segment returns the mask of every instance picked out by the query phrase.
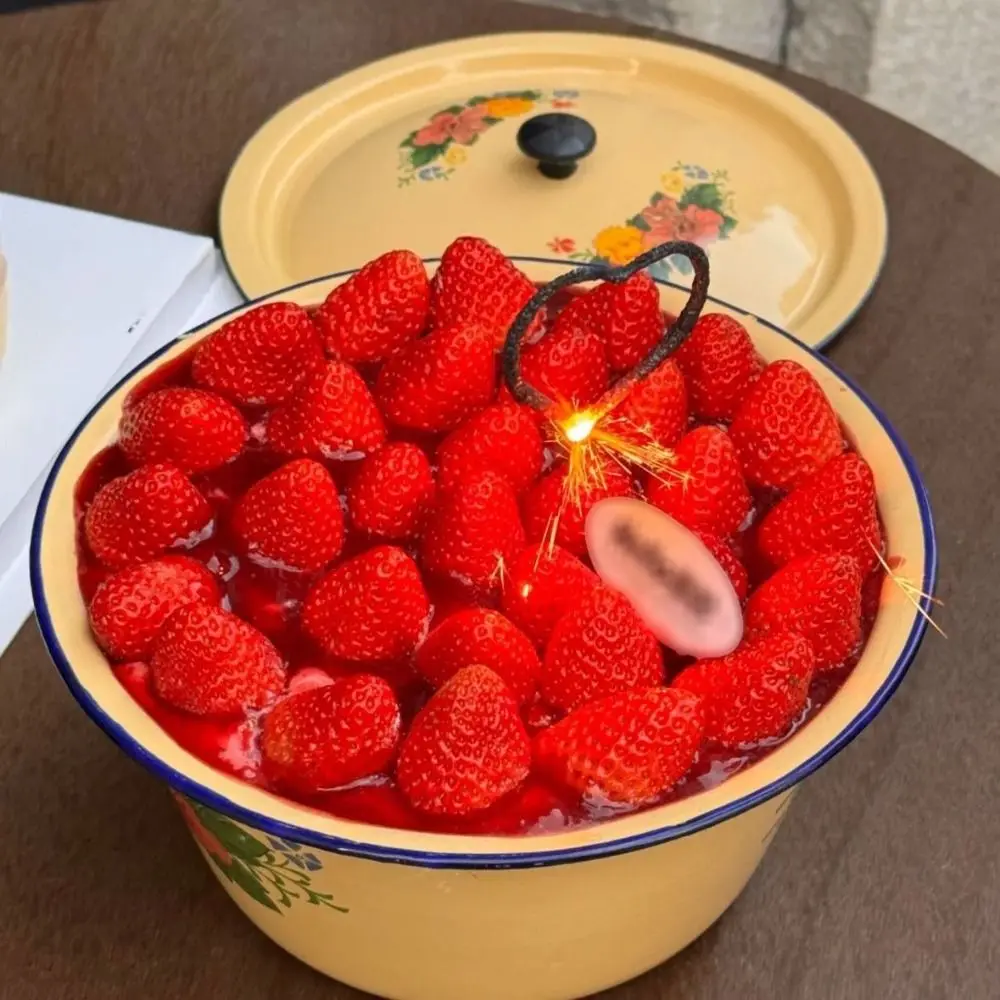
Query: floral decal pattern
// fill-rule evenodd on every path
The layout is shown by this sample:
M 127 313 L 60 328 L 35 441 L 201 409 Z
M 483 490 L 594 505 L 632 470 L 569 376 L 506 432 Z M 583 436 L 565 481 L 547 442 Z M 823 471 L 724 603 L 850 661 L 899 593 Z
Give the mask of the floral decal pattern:
M 413 132 L 400 144 L 398 186 L 407 186 L 416 180 L 423 181 L 447 180 L 455 170 L 467 161 L 469 150 L 484 132 L 507 119 L 525 116 L 543 105 L 559 110 L 573 108 L 579 93 L 575 90 L 558 90 L 547 93 L 536 89 L 474 96 L 464 103 L 450 106 L 432 115 L 429 121 Z
M 603 262 L 613 266 L 624 266 L 645 251 L 669 240 L 688 240 L 703 246 L 727 237 L 738 223 L 733 195 L 728 186 L 728 173 L 723 170 L 709 171 L 703 167 L 678 162 L 673 169 L 662 175 L 659 187 L 640 211 L 622 224 L 607 226 L 594 236 L 589 249 L 579 249 L 575 238 L 557 237 L 548 243 L 549 250 L 574 260 Z M 692 269 L 687 258 L 676 256 L 656 263 L 649 270 L 654 277 L 667 279 L 674 273 L 689 275 Z
M 296 899 L 347 914 L 347 908 L 334 904 L 332 895 L 318 892 L 311 888 L 311 874 L 322 869 L 322 863 L 317 856 L 296 843 L 271 837 L 264 843 L 223 815 L 198 803 L 175 794 L 184 819 L 192 834 L 223 875 L 264 907 L 279 913 Z

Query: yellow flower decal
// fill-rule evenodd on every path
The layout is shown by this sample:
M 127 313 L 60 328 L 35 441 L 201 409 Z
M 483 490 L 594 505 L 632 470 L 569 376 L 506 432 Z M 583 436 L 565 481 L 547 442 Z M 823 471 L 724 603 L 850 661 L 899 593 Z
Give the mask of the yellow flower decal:
M 636 227 L 629 225 L 622 226 L 610 226 L 600 231 L 593 239 L 593 245 L 597 256 L 606 260 L 614 266 L 620 266 L 629 263 L 642 252 L 642 232 Z
M 466 162 L 468 154 L 465 148 L 457 145 L 453 145 L 448 148 L 443 157 L 446 163 L 452 166 L 458 166 Z
M 678 170 L 672 170 L 662 175 L 660 179 L 661 189 L 664 194 L 672 198 L 677 199 L 683 195 L 688 183 L 683 173 Z
M 534 102 L 524 97 L 497 97 L 486 101 L 486 113 L 488 117 L 501 118 L 513 117 L 527 113 L 534 109 Z

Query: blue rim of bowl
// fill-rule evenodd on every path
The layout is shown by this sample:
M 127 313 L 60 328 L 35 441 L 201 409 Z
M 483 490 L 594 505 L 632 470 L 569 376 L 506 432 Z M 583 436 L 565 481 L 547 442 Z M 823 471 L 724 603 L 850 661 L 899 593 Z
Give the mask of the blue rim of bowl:
M 920 646 L 928 628 L 926 617 L 917 613 L 905 643 L 886 678 L 863 709 L 821 750 L 781 777 L 754 792 L 680 824 L 663 826 L 635 835 L 576 847 L 476 854 L 405 849 L 372 844 L 324 834 L 277 820 L 236 803 L 176 770 L 151 753 L 102 710 L 76 676 L 55 632 L 46 598 L 40 563 L 41 538 L 51 493 L 67 455 L 91 419 L 120 387 L 181 341 L 225 317 L 260 302 L 306 286 L 348 276 L 357 270 L 348 269 L 283 288 L 226 312 L 182 334 L 144 360 L 108 390 L 81 421 L 56 458 L 46 480 L 33 523 L 30 548 L 30 578 L 35 611 L 43 641 L 65 684 L 87 714 L 124 752 L 180 793 L 272 836 L 347 856 L 434 869 L 520 869 L 587 861 L 643 849 L 693 834 L 743 813 L 792 788 L 834 757 L 870 724 L 900 684 Z M 759 322 L 813 356 L 854 392 L 879 422 L 904 463 L 918 503 L 926 558 L 921 590 L 926 596 L 933 593 L 937 575 L 938 552 L 930 501 L 913 457 L 884 414 L 853 381 L 817 352 L 773 324 L 758 318 Z M 536 257 L 521 257 L 514 260 L 565 267 L 565 261 Z M 739 312 L 745 311 L 712 296 L 709 301 Z M 928 616 L 932 609 L 930 598 L 922 598 L 919 605 Z M 657 282 L 686 293 L 684 286 L 668 281 Z M 543 846 L 546 835 L 538 835 L 536 842 Z M 425 263 L 436 263 L 441 258 L 426 258 Z M 605 826 L 613 831 L 614 820 Z

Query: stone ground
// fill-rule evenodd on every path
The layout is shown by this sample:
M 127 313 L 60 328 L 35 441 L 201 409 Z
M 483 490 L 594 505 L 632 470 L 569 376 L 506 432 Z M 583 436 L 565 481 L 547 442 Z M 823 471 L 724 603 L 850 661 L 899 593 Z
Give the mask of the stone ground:
M 679 34 L 780 63 L 858 95 L 915 124 L 1000 173 L 1000 4 L 1000 0 L 531 0 L 537 3 L 623 18 L 675 31 Z

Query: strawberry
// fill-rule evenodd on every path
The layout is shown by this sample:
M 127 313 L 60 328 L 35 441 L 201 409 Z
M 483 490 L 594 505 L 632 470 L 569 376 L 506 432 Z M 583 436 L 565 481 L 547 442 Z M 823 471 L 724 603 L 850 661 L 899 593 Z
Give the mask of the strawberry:
M 435 328 L 429 335 L 402 348 L 385 363 L 376 381 L 375 394 L 387 419 L 398 427 L 435 432 L 450 430 L 492 401 L 496 392 L 496 368 L 490 330 L 473 324 Z
M 383 772 L 389 767 L 395 754 L 401 731 L 400 709 L 393 690 L 385 680 L 370 674 L 357 674 L 289 696 L 274 707 L 264 720 L 261 735 L 261 750 L 265 775 L 278 785 L 299 794 L 313 794 Z
M 86 512 L 84 530 L 87 543 L 96 557 L 109 567 L 116 568 L 149 560 L 177 544 L 186 542 L 211 523 L 212 511 L 206 500 L 179 469 L 169 464 L 154 463 L 112 480 L 99 490 Z
M 614 804 L 643 805 L 672 788 L 694 764 L 703 740 L 704 716 L 700 698 L 679 689 L 655 687 L 621 692 L 580 707 L 559 722 L 538 734 L 534 741 L 535 769 L 584 795 Z
M 462 816 L 484 810 L 518 787 L 527 775 L 531 764 L 531 744 L 518 713 L 517 705 L 503 681 L 485 665 L 473 665 L 462 668 L 436 692 L 415 718 L 402 746 L 396 770 L 397 783 L 411 804 L 422 812 L 445 816 Z
M 756 381 L 764 367 L 744 326 L 733 318 L 722 313 L 701 315 L 690 335 L 673 356 L 686 377 L 692 411 L 697 418 L 709 421 L 731 421 L 747 393 Z
M 661 314 L 659 291 L 653 279 L 644 271 L 635 274 L 621 284 L 605 284 L 594 291 L 604 297 L 604 314 L 598 332 L 602 334 L 606 347 L 608 360 L 613 371 L 623 372 L 631 369 L 646 357 L 663 336 L 666 318 Z
M 804 555 L 788 563 L 762 584 L 750 597 L 745 614 L 747 630 L 786 629 L 802 634 L 810 643 L 816 656 L 816 669 L 820 671 L 842 664 L 855 652 L 861 641 L 861 575 L 856 560 L 844 554 Z
M 646 357 L 663 335 L 667 320 L 660 308 L 659 294 L 655 283 L 646 272 L 639 272 L 620 284 L 604 282 L 582 294 L 574 295 L 558 315 L 553 326 L 553 333 L 567 327 L 587 330 L 597 334 L 605 345 L 606 355 L 610 368 L 617 373 L 629 370 Z
M 598 577 L 572 554 L 558 546 L 532 545 L 524 550 L 512 563 L 503 590 L 503 609 L 508 618 L 513 622 L 540 648 L 545 645 L 557 620 L 598 584 Z
M 381 361 L 420 334 L 427 323 L 430 297 L 430 286 L 422 260 L 409 250 L 394 250 L 372 260 L 346 281 L 332 290 L 314 315 L 328 353 L 350 363 Z
M 621 467 L 610 461 L 603 465 L 600 476 L 592 479 L 589 486 L 581 487 L 576 498 L 569 498 L 566 485 L 566 465 L 558 466 L 536 482 L 526 495 L 523 504 L 524 525 L 528 540 L 534 542 L 547 540 L 555 523 L 555 542 L 573 554 L 581 556 L 587 552 L 584 530 L 586 516 L 595 503 L 608 497 L 630 495 L 633 491 L 631 479 Z
M 530 639 L 505 617 L 498 612 L 482 608 L 470 608 L 452 615 L 432 630 L 418 651 L 416 659 L 416 668 L 433 687 L 440 687 L 461 669 L 469 665 L 480 664 L 490 668 L 508 687 L 515 700 L 523 704 L 534 695 L 541 667 L 540 661 Z
M 656 686 L 663 683 L 663 658 L 659 643 L 643 624 L 627 599 L 601 584 L 575 603 L 574 607 L 557 622 L 546 646 L 541 679 L 541 693 L 547 702 L 568 712 L 583 704 L 623 690 Z
M 337 459 L 370 453 L 382 445 L 386 436 L 383 420 L 367 386 L 355 369 L 342 361 L 330 361 L 309 375 L 293 399 L 272 411 L 267 420 L 265 431 L 267 442 L 275 450 L 285 455 Z
M 220 593 L 214 577 L 202 564 L 186 556 L 168 556 L 160 559 L 119 570 L 98 586 L 91 601 L 89 612 L 91 627 L 99 646 L 114 660 L 143 659 L 149 657 L 155 637 L 166 620 L 177 608 L 192 602 L 219 603 Z
M 445 489 L 453 487 L 465 476 L 486 471 L 494 471 L 503 476 L 517 493 L 523 492 L 540 474 L 543 458 L 543 442 L 533 410 L 517 404 L 494 404 L 474 416 L 449 434 L 437 449 L 440 485 Z
M 172 387 L 155 392 L 145 397 L 135 406 L 124 411 L 120 425 L 119 444 L 132 464 L 139 465 L 154 462 L 170 462 L 187 474 L 213 469 L 233 459 L 241 452 L 248 436 L 248 425 L 239 410 L 220 396 L 202 390 L 179 387 Z
M 681 671 L 671 686 L 702 697 L 706 720 L 706 737 L 730 749 L 738 749 L 784 735 L 805 707 L 815 664 L 813 649 L 805 638 L 792 632 L 777 630 L 746 638 L 734 652 L 721 658 L 701 660 Z
M 524 531 L 519 516 L 516 496 L 506 480 L 495 472 L 484 472 L 464 478 L 452 489 L 441 496 L 425 530 L 422 549 L 422 564 L 427 571 L 442 577 L 452 577 L 480 591 L 491 591 L 502 583 L 505 566 L 509 566 L 525 545 Z
M 674 359 L 667 359 L 649 376 L 638 384 L 615 409 L 609 418 L 609 428 L 623 438 L 641 443 L 650 439 L 667 448 L 673 447 L 685 432 L 688 422 L 688 399 L 684 378 Z
M 650 502 L 690 529 L 727 536 L 737 531 L 751 510 L 751 499 L 733 443 L 725 430 L 712 426 L 700 426 L 682 437 L 675 450 L 674 469 L 683 475 L 683 479 L 669 474 L 649 479 L 648 498 Z
M 364 460 L 350 482 L 347 492 L 348 509 L 353 526 L 371 536 L 394 540 L 410 538 L 418 533 L 433 503 L 435 492 L 435 484 L 429 461 L 423 451 L 415 445 L 407 442 L 391 442 Z
M 803 367 L 794 361 L 784 360 L 769 364 L 744 398 L 732 423 L 730 432 L 748 482 L 757 487 L 792 488 L 844 450 L 844 442 L 836 414 L 815 378 Z
M 749 587 L 749 577 L 748 572 L 728 540 L 717 535 L 703 531 L 695 531 L 700 540 L 726 572 L 738 598 L 742 602 L 746 599 Z
M 501 346 L 514 319 L 535 292 L 535 285 L 502 252 L 483 239 L 467 236 L 456 239 L 445 250 L 431 286 L 431 317 L 433 326 L 450 325 L 479 325 L 489 330 L 492 347 Z
M 521 355 L 521 374 L 526 383 L 549 396 L 555 402 L 580 407 L 595 402 L 609 386 L 609 372 L 603 340 L 596 331 L 583 327 L 557 322 L 556 326 L 537 343 L 526 348 Z
M 411 654 L 424 635 L 430 611 L 430 605 L 416 564 L 402 549 L 385 545 L 375 547 L 341 564 L 324 577 L 309 593 L 302 611 L 302 627 L 327 655 L 354 661 L 387 660 Z
M 285 665 L 279 652 L 264 635 L 232 613 L 203 603 L 186 605 L 173 612 L 161 629 L 154 643 L 150 665 L 155 693 L 171 706 L 197 715 L 236 716 L 250 709 L 262 709 L 285 688 Z
M 344 540 L 343 515 L 336 486 L 331 475 L 323 465 L 311 459 L 295 459 L 254 483 L 236 504 L 232 519 L 233 531 L 253 560 L 266 566 L 296 571 L 319 571 L 340 554 Z
M 323 353 L 318 331 L 310 316 L 299 306 L 285 301 L 256 307 L 228 322 L 198 346 L 192 363 L 192 377 L 199 386 L 216 392 L 237 403 L 273 405 L 287 401 L 310 374 L 320 368 L 323 362 Z
M 882 547 L 882 536 L 878 518 L 874 477 L 868 464 L 856 453 L 845 453 L 835 457 L 794 489 L 771 510 L 761 523 L 757 539 L 760 550 L 774 565 L 780 566 L 801 555 L 812 553 L 839 552 L 854 556 L 864 577 L 877 563 L 877 553 Z

